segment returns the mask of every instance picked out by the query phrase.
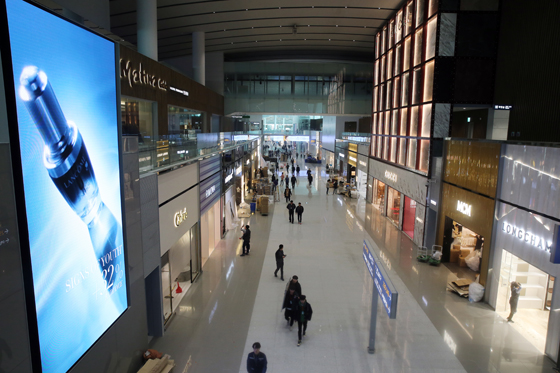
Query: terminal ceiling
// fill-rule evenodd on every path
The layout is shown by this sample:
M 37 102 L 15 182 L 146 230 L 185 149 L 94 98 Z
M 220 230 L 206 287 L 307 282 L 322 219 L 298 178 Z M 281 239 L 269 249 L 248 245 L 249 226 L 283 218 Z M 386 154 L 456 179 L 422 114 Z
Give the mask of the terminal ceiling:
M 379 29 L 402 5 L 403 0 L 321 0 L 205 0 L 158 0 L 158 47 L 160 60 L 190 55 L 192 48 L 192 32 L 204 31 L 206 38 L 206 52 L 224 52 L 225 60 L 292 59 L 312 59 L 319 58 L 373 61 L 374 38 Z M 136 45 L 136 0 L 111 0 L 111 31 L 125 40 Z

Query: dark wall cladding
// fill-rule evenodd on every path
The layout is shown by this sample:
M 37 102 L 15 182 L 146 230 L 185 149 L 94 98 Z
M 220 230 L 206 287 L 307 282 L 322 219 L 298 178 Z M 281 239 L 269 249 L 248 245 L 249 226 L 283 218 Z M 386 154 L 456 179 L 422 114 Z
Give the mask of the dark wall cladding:
M 560 108 L 558 104 L 560 100 L 560 74 L 558 68 L 560 64 L 560 3 L 556 0 L 542 0 L 534 4 L 519 0 L 502 1 L 502 10 L 499 52 L 497 62 L 495 97 L 495 104 L 513 105 L 509 120 L 508 140 L 560 142 Z

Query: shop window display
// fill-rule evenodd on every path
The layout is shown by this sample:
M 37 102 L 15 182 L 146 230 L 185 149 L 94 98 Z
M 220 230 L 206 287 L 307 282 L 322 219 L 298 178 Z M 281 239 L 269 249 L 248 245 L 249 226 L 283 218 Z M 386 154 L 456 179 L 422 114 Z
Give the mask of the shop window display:
M 168 106 L 168 131 L 170 138 L 172 137 L 192 140 L 196 140 L 196 133 L 202 131 L 203 122 L 204 118 L 203 117 L 204 113 L 195 110 L 174 106 Z
M 506 320 L 510 315 L 511 307 L 509 302 L 512 292 L 511 285 L 513 281 L 520 283 L 521 288 L 517 305 L 517 311 L 513 316 L 513 327 L 517 330 L 542 353 L 545 354 L 545 349 L 553 290 L 555 282 L 554 277 L 503 249 L 500 273 L 496 312 Z
M 155 119 L 154 110 L 156 102 L 144 101 L 136 99 L 122 98 L 121 101 L 121 111 L 122 131 L 123 135 L 137 135 L 138 137 L 139 146 L 149 146 L 155 144 L 154 133 L 154 117 Z
M 374 179 L 372 190 L 373 195 L 372 196 L 372 203 L 374 207 L 381 211 L 384 211 L 385 205 L 385 184 L 377 179 Z
M 401 193 L 390 187 L 388 189 L 387 212 L 387 217 L 395 224 L 399 227 L 400 209 L 400 203 Z
M 484 246 L 484 237 L 469 229 L 453 219 L 446 217 L 445 224 L 445 237 L 451 237 L 451 242 L 444 240 L 444 261 L 446 266 L 452 271 L 458 273 L 459 277 L 468 279 L 475 281 L 476 277 L 480 270 L 480 263 Z
M 409 236 L 412 240 L 414 237 L 414 229 L 415 221 L 416 207 L 416 203 L 417 202 L 406 196 L 404 198 L 404 204 L 403 227 L 403 232 Z

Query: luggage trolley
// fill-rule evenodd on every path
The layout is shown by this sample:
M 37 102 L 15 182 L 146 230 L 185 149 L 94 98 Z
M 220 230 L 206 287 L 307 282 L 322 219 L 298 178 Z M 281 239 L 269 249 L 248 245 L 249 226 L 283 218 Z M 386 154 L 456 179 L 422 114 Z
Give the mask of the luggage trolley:
M 419 246 L 417 249 L 417 260 L 420 262 L 427 263 L 430 258 L 432 253 L 432 249 L 428 249 L 427 247 L 423 246 Z

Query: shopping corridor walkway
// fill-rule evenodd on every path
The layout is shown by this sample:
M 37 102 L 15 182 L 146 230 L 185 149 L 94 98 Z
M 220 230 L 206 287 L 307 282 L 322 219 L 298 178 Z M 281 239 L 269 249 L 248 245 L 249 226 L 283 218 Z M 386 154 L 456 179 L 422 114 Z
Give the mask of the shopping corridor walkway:
M 150 347 L 171 355 L 176 361 L 176 372 L 246 372 L 246 359 L 253 343 L 259 341 L 268 358 L 268 372 L 453 372 L 552 372 L 553 363 L 539 352 L 486 304 L 473 304 L 445 290 L 447 282 L 457 277 L 444 266 L 434 267 L 415 262 L 416 249 L 410 240 L 368 204 L 363 201 L 325 193 L 326 174 L 321 166 L 311 167 L 314 177 L 313 186 L 309 189 L 303 168 L 293 201 L 304 205 L 303 224 L 289 224 L 285 201 L 275 203 L 268 216 L 254 215 L 242 222 L 252 226 L 251 255 L 241 258 L 240 231 L 230 231 L 206 263 L 201 277 L 188 291 L 163 337 L 154 339 Z M 367 353 L 372 288 L 373 284 L 362 257 L 362 241 L 368 239 L 384 262 L 399 294 L 397 320 L 389 320 L 379 301 L 376 350 L 373 356 Z M 284 244 L 286 281 L 293 275 L 298 275 L 302 288 L 314 312 L 302 345 L 297 347 L 297 327 L 290 331 L 281 312 L 282 298 L 286 282 L 274 277 L 275 263 L 274 254 L 280 244 Z

